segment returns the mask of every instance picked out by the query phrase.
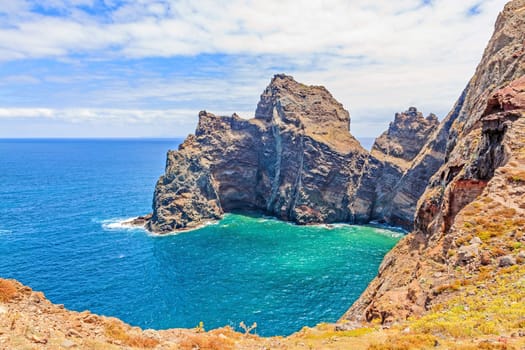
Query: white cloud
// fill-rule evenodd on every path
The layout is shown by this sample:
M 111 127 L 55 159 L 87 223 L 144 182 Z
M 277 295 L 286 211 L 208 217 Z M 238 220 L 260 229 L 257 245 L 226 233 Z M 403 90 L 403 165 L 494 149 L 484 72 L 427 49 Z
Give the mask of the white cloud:
M 182 137 L 194 132 L 198 117 L 198 110 L 175 109 L 162 110 L 91 108 L 55 109 L 49 108 L 0 108 L 0 138 L 26 137 L 30 138 L 37 137 L 161 137 L 169 138 Z M 248 116 L 254 113 L 240 111 L 239 115 Z M 230 112 L 218 112 L 217 115 L 230 115 Z
M 269 0 L 265 1 L 235 0 L 228 2 L 201 0 L 159 1 L 155 0 L 121 1 L 103 0 L 107 7 L 99 12 L 100 1 L 84 0 L 55 0 L 43 2 L 46 9 L 59 11 L 57 17 L 34 12 L 34 2 L 23 0 L 0 0 L 0 60 L 5 61 L 32 58 L 70 59 L 75 53 L 91 59 L 112 61 L 185 55 L 222 54 L 231 58 L 229 67 L 214 67 L 223 73 L 218 77 L 193 78 L 190 73 L 178 81 L 176 76 L 163 78 L 137 75 L 134 85 L 114 77 L 108 82 L 100 81 L 98 91 L 88 94 L 93 105 L 89 111 L 54 109 L 51 114 L 61 120 L 76 120 L 82 115 L 82 120 L 121 121 L 148 123 L 156 113 L 141 102 L 146 100 L 166 106 L 173 102 L 177 108 L 186 103 L 201 104 L 188 114 L 173 113 L 180 122 L 194 123 L 197 109 L 234 112 L 229 108 L 254 109 L 258 96 L 272 75 L 284 68 L 298 80 L 310 84 L 325 85 L 351 112 L 355 132 L 369 136 L 376 135 L 386 128 L 394 112 L 415 104 L 425 112 L 436 112 L 442 117 L 448 111 L 474 71 L 493 28 L 494 19 L 507 0 L 436 0 L 426 5 L 420 0 L 379 1 L 357 0 Z M 469 10 L 478 4 L 480 14 L 468 16 Z M 169 108 L 156 110 L 162 114 Z M 118 110 L 107 106 L 123 107 Z
M 379 61 L 410 60 L 424 57 L 431 58 L 454 49 L 460 42 L 477 50 L 490 30 L 487 26 L 504 4 L 505 0 L 487 0 L 480 3 L 480 15 L 467 17 L 468 10 L 478 4 L 480 0 L 464 0 L 460 2 L 449 0 L 434 1 L 431 5 L 423 6 L 420 0 L 387 1 L 343 0 L 263 1 L 235 0 L 225 4 L 209 0 L 196 2 L 188 0 L 174 1 L 159 1 L 147 0 L 127 3 L 109 12 L 109 16 L 80 15 L 75 5 L 94 6 L 92 1 L 55 1 L 46 3 L 46 8 L 69 9 L 71 15 L 51 17 L 27 10 L 27 2 L 17 0 L 4 11 L 8 14 L 4 28 L 0 29 L 0 46 L 5 50 L 27 57 L 59 56 L 77 52 L 87 52 L 96 56 L 107 54 L 106 50 L 132 57 L 166 56 L 205 53 L 252 54 L 280 54 L 295 55 L 317 53 L 328 53 L 347 56 L 352 55 L 366 56 Z
M 44 119 L 59 120 L 74 123 L 84 122 L 105 123 L 134 123 L 149 124 L 161 121 L 168 121 L 174 124 L 185 125 L 194 124 L 188 120 L 196 117 L 199 111 L 185 110 L 141 110 L 119 109 L 99 109 L 83 108 L 63 109 L 41 108 L 0 108 L 0 119 Z

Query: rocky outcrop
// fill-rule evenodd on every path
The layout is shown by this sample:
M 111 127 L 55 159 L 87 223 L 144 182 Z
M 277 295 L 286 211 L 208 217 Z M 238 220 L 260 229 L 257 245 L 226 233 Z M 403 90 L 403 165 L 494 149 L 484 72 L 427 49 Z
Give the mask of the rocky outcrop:
M 414 107 L 410 107 L 406 112 L 396 113 L 394 121 L 390 124 L 389 129 L 376 139 L 371 151 L 372 157 L 380 160 L 382 165 L 379 170 L 371 174 L 375 181 L 375 186 L 376 197 L 372 213 L 372 219 L 408 229 L 412 228 L 413 218 L 416 206 L 417 200 L 424 191 L 426 185 L 432 173 L 427 171 L 419 173 L 417 179 L 411 182 L 411 186 L 405 186 L 401 180 L 414 165 L 414 161 L 431 136 L 437 129 L 439 122 L 435 114 L 429 114 L 426 118 Z
M 390 123 L 388 130 L 378 137 L 372 147 L 372 155 L 379 159 L 387 159 L 393 163 L 397 163 L 401 169 L 406 170 L 409 164 L 420 152 L 422 148 L 427 142 L 429 137 L 439 124 L 437 117 L 431 113 L 425 118 L 422 113 L 418 111 L 416 107 L 411 107 L 403 113 L 396 113 L 394 121 Z
M 419 315 L 460 290 L 459 286 L 495 276 L 502 267 L 500 256 L 506 256 L 505 261 L 516 259 L 525 234 L 525 206 L 523 199 L 525 180 L 525 105 L 524 100 L 525 74 L 525 0 L 515 0 L 507 4 L 497 20 L 494 32 L 474 76 L 453 109 L 441 124 L 401 180 L 397 188 L 405 188 L 421 174 L 426 164 L 434 173 L 418 204 L 415 219 L 415 230 L 401 241 L 385 258 L 380 267 L 378 275 L 342 319 L 357 321 L 379 321 L 385 324 Z
M 324 87 L 302 85 L 286 75 L 276 75 L 262 95 L 253 119 L 246 120 L 234 115 L 230 117 L 220 117 L 203 111 L 199 115 L 199 121 L 195 135 L 191 135 L 180 145 L 179 150 L 169 152 L 165 175 L 159 179 L 155 191 L 152 217 L 146 225 L 149 230 L 161 233 L 192 227 L 210 219 L 218 219 L 225 212 L 240 210 L 255 210 L 301 224 L 325 222 L 359 222 L 368 220 L 370 204 L 373 198 L 362 198 L 359 206 L 354 206 L 357 189 L 369 155 L 349 132 L 350 115 L 331 95 Z
M 424 117 L 414 108 L 397 115 L 389 130 L 378 139 L 372 154 L 363 149 L 359 143 L 349 132 L 350 120 L 349 114 L 323 86 L 309 86 L 296 82 L 292 77 L 280 74 L 274 77 L 261 96 L 253 119 L 243 119 L 235 114 L 230 117 L 222 117 L 203 111 L 199 115 L 199 120 L 195 135 L 191 135 L 180 145 L 178 150 L 168 152 L 165 174 L 159 180 L 155 190 L 152 216 L 145 224 L 151 232 L 162 233 L 195 227 L 206 221 L 220 218 L 224 212 L 239 211 L 257 211 L 299 224 L 340 222 L 365 223 L 375 219 L 394 223 L 384 208 L 394 211 L 394 201 L 388 196 L 437 124 L 435 116 Z M 409 225 L 414 211 L 414 204 L 404 219 Z

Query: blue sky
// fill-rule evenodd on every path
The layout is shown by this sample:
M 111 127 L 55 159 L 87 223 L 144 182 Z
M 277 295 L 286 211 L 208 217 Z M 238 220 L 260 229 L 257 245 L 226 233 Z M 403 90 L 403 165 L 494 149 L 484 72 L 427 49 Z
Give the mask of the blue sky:
M 447 113 L 473 73 L 493 29 L 494 22 L 505 1 L 497 0 L 476 1 L 426 0 L 375 1 L 355 0 L 264 1 L 234 0 L 227 3 L 214 1 L 100 0 L 0 0 L 0 137 L 180 137 L 194 131 L 199 109 L 226 115 L 236 112 L 244 117 L 252 117 L 259 97 L 273 74 L 284 72 L 307 84 L 324 85 L 350 112 L 352 119 L 351 132 L 360 137 L 374 137 L 386 129 L 395 112 L 414 105 L 426 114 L 434 112 L 441 118 Z

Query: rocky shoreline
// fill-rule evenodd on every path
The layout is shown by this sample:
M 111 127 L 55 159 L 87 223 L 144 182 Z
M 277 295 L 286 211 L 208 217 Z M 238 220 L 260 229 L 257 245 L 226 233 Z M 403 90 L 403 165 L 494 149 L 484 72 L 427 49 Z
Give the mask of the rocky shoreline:
M 158 236 L 175 235 L 180 233 L 192 231 L 197 230 L 216 223 L 217 222 L 212 220 L 198 221 L 193 221 L 183 228 L 176 229 L 170 232 L 163 232 L 162 234 L 150 231 L 147 227 L 148 222 L 151 220 L 152 214 L 146 214 L 148 215 L 140 216 L 123 221 L 119 223 L 124 227 L 135 228 L 146 230 L 150 234 L 154 236 Z
M 417 198 L 423 191 L 430 174 L 422 173 L 409 190 L 403 189 L 403 194 L 398 194 L 396 187 L 429 137 L 439 125 L 436 115 L 431 114 L 426 118 L 414 107 L 396 115 L 388 130 L 377 139 L 370 153 L 350 134 L 350 115 L 323 86 L 306 86 L 283 74 L 277 74 L 261 96 L 254 119 L 243 119 L 235 114 L 230 117 L 217 116 L 205 111 L 199 112 L 199 121 L 195 134 L 188 137 L 177 150 L 168 152 L 165 174 L 158 181 L 155 189 L 152 215 L 145 220 L 145 228 L 154 233 L 164 234 L 192 227 L 204 221 L 220 219 L 224 213 L 242 210 L 255 211 L 299 224 L 336 223 L 363 224 L 374 221 L 410 229 L 416 203 L 407 203 L 404 199 L 407 193 Z M 136 223 L 143 225 L 140 218 Z

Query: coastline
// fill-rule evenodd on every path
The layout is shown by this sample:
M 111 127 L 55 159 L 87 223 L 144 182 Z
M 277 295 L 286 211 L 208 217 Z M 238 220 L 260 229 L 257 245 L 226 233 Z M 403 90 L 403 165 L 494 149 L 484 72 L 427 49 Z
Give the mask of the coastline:
M 208 226 L 218 224 L 220 220 L 211 220 L 195 222 L 195 223 L 187 227 L 164 233 L 156 233 L 149 230 L 145 227 L 147 221 L 151 216 L 151 214 L 147 214 L 147 215 L 129 218 L 118 221 L 109 225 L 113 225 L 113 227 L 107 227 L 113 229 L 138 229 L 143 230 L 150 236 L 155 237 L 159 237 L 172 236 L 201 229 Z
M 226 216 L 230 214 L 236 214 L 245 215 L 242 213 L 225 213 L 222 219 L 214 220 L 208 220 L 195 222 L 184 228 L 165 233 L 156 233 L 149 230 L 145 227 L 147 220 L 151 219 L 151 214 L 140 216 L 121 219 L 107 224 L 103 224 L 104 228 L 117 230 L 120 229 L 139 229 L 145 231 L 149 236 L 156 237 L 172 236 L 201 229 L 213 225 L 217 225 Z M 315 223 L 301 224 L 291 221 L 282 220 L 276 217 L 261 214 L 256 216 L 261 220 L 277 221 L 286 224 L 299 227 L 314 227 L 323 228 L 329 230 L 346 227 L 350 228 L 355 226 L 370 227 L 379 230 L 391 231 L 397 233 L 397 235 L 389 232 L 388 235 L 394 237 L 401 238 L 405 236 L 410 232 L 401 227 L 384 224 L 372 221 L 368 223 L 359 225 L 341 222 L 331 223 Z M 386 234 L 383 232 L 376 232 L 379 234 Z

